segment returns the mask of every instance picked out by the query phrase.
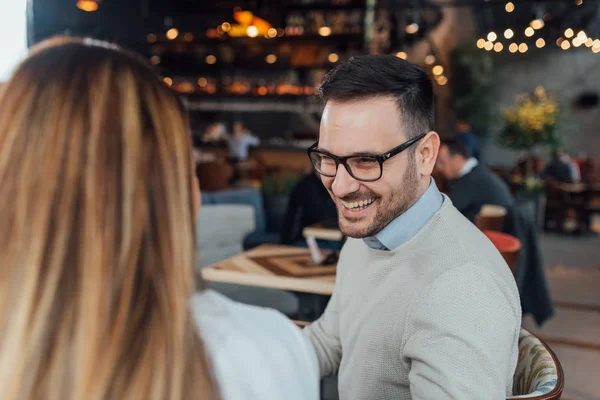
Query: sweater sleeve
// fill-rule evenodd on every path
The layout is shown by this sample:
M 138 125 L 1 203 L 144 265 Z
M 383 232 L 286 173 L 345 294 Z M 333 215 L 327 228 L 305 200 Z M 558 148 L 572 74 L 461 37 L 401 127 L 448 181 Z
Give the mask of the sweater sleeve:
M 322 316 L 312 324 L 303 330 L 312 343 L 315 349 L 319 363 L 321 377 L 332 376 L 337 375 L 342 356 L 342 350 L 340 338 L 340 310 L 339 299 L 341 291 L 341 274 L 339 268 L 343 263 L 342 259 L 344 254 L 343 250 L 338 263 L 338 272 L 335 285 L 334 292 Z
M 406 322 L 401 358 L 410 370 L 409 375 L 410 389 L 413 399 L 505 399 L 512 389 L 512 381 L 518 354 L 518 338 L 520 327 L 520 309 L 508 285 L 491 272 L 473 265 L 466 265 L 454 269 L 440 276 L 414 301 Z

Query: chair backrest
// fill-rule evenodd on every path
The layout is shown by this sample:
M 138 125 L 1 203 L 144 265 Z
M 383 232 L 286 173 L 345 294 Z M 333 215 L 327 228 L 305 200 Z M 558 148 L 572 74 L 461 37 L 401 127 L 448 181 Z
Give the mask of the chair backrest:
M 488 237 L 501 254 L 513 273 L 515 273 L 517 267 L 520 251 L 522 246 L 520 240 L 513 236 L 501 232 L 485 230 L 483 233 Z
M 537 400 L 555 400 L 560 399 L 564 386 L 564 373 L 561 365 L 558 359 L 554 353 L 542 340 L 523 328 L 522 327 L 519 339 L 519 356 L 513 382 L 513 396 L 509 397 L 508 400 L 520 399 Z

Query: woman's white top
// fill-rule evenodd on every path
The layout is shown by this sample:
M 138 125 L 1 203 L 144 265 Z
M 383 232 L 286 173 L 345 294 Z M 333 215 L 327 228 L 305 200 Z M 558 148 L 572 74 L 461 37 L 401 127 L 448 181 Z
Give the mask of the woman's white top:
M 278 311 L 237 303 L 212 290 L 207 290 L 194 296 L 191 301 L 192 310 L 208 355 L 212 363 L 213 372 L 222 400 L 272 400 L 318 400 L 320 378 L 318 362 L 314 349 L 309 341 L 293 323 Z

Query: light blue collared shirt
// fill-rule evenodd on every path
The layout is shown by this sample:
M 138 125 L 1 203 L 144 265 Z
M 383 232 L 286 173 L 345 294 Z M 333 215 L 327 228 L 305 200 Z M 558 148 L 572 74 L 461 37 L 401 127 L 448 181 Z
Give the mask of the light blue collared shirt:
M 433 216 L 440 208 L 443 204 L 444 198 L 438 189 L 432 177 L 428 188 L 415 204 L 402 214 L 393 220 L 383 229 L 374 236 L 363 238 L 364 242 L 373 249 L 387 251 L 395 249 L 412 238 Z

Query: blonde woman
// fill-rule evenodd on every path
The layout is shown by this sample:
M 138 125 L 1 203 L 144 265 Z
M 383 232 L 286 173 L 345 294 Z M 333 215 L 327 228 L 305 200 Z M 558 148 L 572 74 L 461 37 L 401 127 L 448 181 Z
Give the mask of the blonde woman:
M 186 118 L 178 99 L 140 58 L 105 43 L 88 40 L 58 38 L 38 45 L 1 90 L 0 105 L 0 398 L 4 400 L 43 399 L 78 400 L 132 399 L 165 400 L 192 399 L 316 399 L 318 394 L 318 368 L 313 348 L 290 322 L 275 312 L 239 305 L 209 291 L 193 296 L 194 217 L 199 205 Z

